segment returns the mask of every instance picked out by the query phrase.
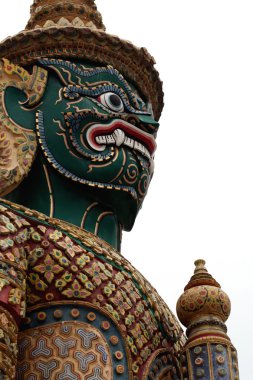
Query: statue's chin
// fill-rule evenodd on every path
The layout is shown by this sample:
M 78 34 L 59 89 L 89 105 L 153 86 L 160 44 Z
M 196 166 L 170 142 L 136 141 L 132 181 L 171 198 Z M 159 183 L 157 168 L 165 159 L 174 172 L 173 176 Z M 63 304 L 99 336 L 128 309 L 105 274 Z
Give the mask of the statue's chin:
M 114 191 L 108 189 L 104 189 L 100 191 L 102 192 L 97 191 L 97 200 L 100 201 L 108 207 L 112 209 L 117 218 L 119 222 L 122 226 L 125 231 L 130 231 L 133 226 L 140 207 L 137 199 L 133 197 L 134 192 L 128 192 L 123 190 L 119 191 L 114 190 Z

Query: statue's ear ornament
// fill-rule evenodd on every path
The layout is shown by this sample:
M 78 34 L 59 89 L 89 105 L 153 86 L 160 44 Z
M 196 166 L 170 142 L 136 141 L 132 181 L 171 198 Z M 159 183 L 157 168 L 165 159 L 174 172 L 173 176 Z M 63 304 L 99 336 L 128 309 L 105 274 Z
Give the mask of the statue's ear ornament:
M 4 58 L 0 60 L 0 196 L 4 196 L 16 188 L 28 173 L 34 160 L 37 145 L 35 132 L 17 124 L 8 114 L 5 103 L 5 98 L 6 90 L 10 87 L 16 88 L 24 92 L 28 99 L 21 105 L 31 108 L 37 105 L 40 101 L 44 94 L 47 82 L 47 70 L 34 65 L 32 74 L 23 68 L 12 63 L 7 59 Z
M 38 66 L 33 66 L 33 71 L 30 75 L 27 70 L 17 65 L 13 64 L 7 59 L 3 58 L 0 62 L 0 68 L 1 88 L 2 91 L 2 84 L 6 84 L 5 88 L 8 86 L 12 86 L 24 91 L 27 96 L 27 101 L 24 103 L 28 106 L 31 107 L 39 103 L 45 91 L 47 82 L 48 73 L 45 69 Z M 7 80 L 7 82 L 2 83 L 2 79 Z

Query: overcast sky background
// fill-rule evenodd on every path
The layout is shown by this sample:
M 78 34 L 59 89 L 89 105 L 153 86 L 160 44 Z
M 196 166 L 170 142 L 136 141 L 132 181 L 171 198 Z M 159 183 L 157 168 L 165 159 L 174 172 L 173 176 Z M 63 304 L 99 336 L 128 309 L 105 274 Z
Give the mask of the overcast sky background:
M 232 303 L 232 312 L 227 324 L 229 336 L 238 350 L 241 380 L 249 380 L 253 352 L 252 345 L 253 340 L 252 323 L 253 308 L 252 304 L 253 282 L 252 272 L 253 256 L 253 21 L 253 2 L 244 0 L 155 0 L 97 0 L 97 4 L 103 16 L 108 32 L 129 40 L 138 46 L 145 46 L 156 59 L 159 72 L 164 83 L 165 105 L 162 117 L 156 156 L 156 170 L 147 198 L 131 233 L 124 233 L 122 252 L 153 284 L 174 312 L 177 300 L 193 272 L 195 259 L 202 258 L 207 261 L 207 268 L 229 295 Z M 29 16 L 29 7 L 32 0 L 8 0 L 1 3 L 1 16 L 0 39 L 14 34 L 24 28 Z

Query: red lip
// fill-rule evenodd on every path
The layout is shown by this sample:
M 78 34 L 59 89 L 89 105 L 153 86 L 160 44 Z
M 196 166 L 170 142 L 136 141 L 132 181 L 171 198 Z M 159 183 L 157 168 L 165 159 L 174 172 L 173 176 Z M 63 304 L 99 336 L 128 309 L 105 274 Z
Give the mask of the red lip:
M 153 136 L 137 128 L 133 125 L 122 120 L 115 120 L 106 125 L 102 124 L 95 124 L 89 129 L 87 133 L 87 137 L 88 141 L 92 141 L 93 146 L 101 147 L 96 141 L 96 136 L 107 135 L 112 134 L 116 129 L 120 129 L 124 131 L 128 137 L 131 137 L 146 146 L 146 147 L 152 157 L 157 147 L 155 140 Z

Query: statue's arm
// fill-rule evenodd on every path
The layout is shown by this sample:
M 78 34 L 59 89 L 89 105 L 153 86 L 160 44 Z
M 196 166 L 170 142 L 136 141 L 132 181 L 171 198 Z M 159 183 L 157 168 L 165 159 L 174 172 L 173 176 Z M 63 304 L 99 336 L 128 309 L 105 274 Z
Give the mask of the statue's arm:
M 34 160 L 37 144 L 33 124 L 23 125 L 16 120 L 22 107 L 32 111 L 42 98 L 44 93 L 47 81 L 47 71 L 35 65 L 31 74 L 27 71 L 3 58 L 0 62 L 0 179 L 0 197 L 6 195 L 16 188 L 28 173 Z M 15 218 L 10 210 L 0 204 L 0 380 L 15 379 L 15 371 L 17 360 L 17 337 L 20 324 L 25 315 L 26 273 L 27 264 L 25 254 L 24 237 L 27 233 L 27 224 L 22 225 L 22 218 Z
M 15 379 L 15 372 L 17 361 L 17 339 L 19 327 L 20 324 L 25 315 L 26 273 L 26 260 L 22 256 L 22 249 L 21 251 L 17 248 L 10 250 L 7 248 L 3 250 L 3 244 L 11 244 L 12 239 L 6 235 L 5 239 L 0 239 L 1 248 L 0 252 L 0 379 L 6 380 Z M 0 220 L 2 216 L 0 213 Z
M 19 328 L 23 319 L 25 318 L 26 306 L 26 285 L 27 263 L 27 241 L 29 224 L 25 219 L 14 214 L 10 208 L 5 207 L 4 203 L 0 201 L 0 380 L 10 380 L 15 379 L 15 373 L 17 361 L 17 340 Z

